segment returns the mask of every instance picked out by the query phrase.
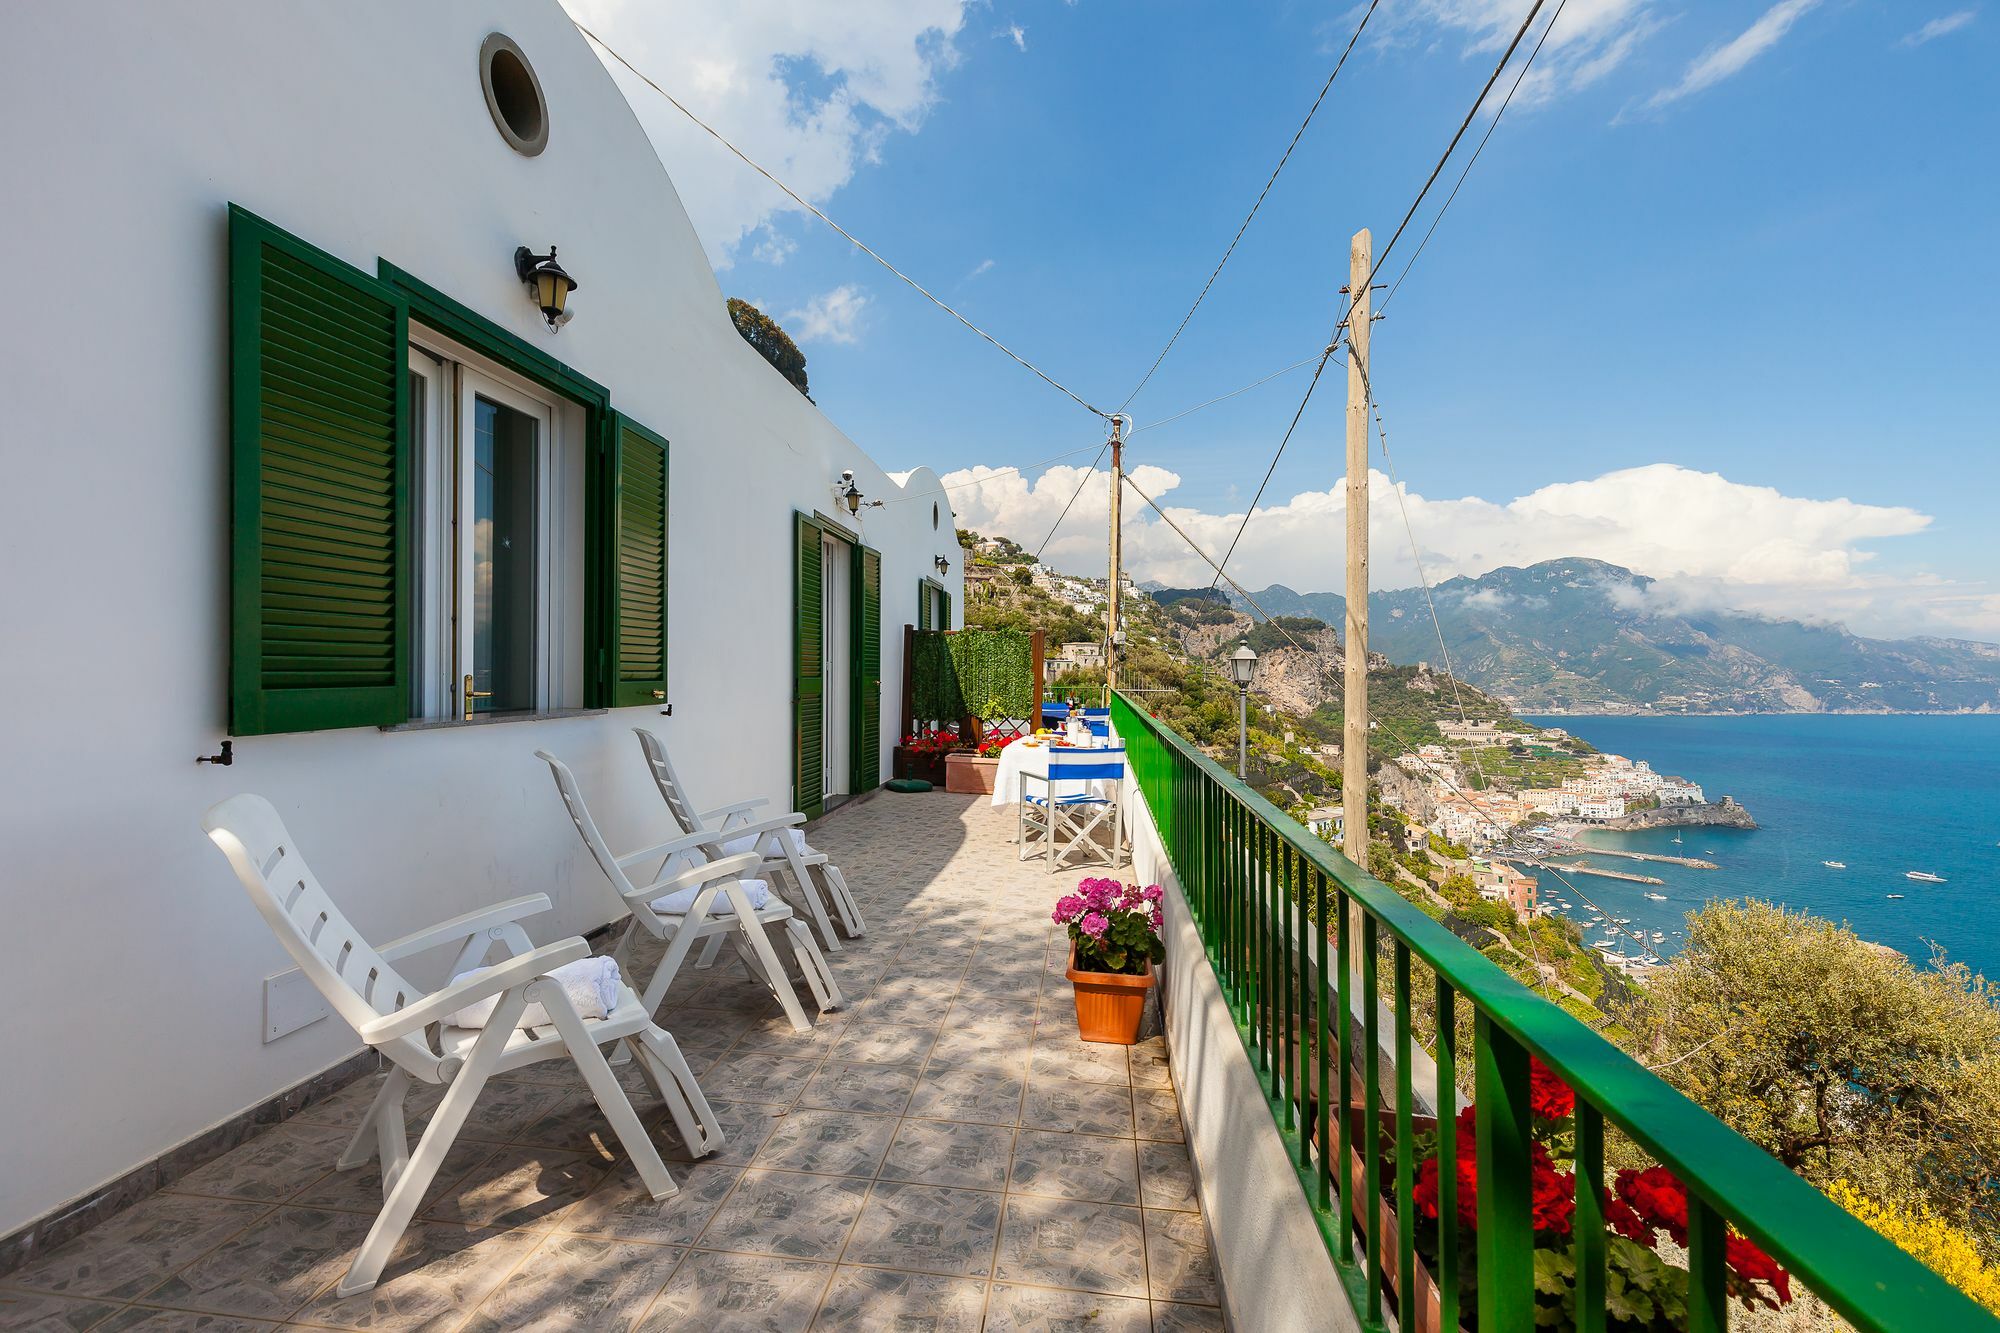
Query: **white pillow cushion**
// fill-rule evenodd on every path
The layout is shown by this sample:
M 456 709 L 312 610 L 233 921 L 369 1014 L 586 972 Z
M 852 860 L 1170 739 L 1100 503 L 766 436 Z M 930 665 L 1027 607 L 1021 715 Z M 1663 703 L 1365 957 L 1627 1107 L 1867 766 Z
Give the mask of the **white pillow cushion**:
M 694 886 L 674 892 L 653 900 L 650 904 L 654 911 L 668 915 L 684 915 L 690 910 L 696 897 L 704 886 Z M 746 879 L 741 881 L 754 909 L 761 910 L 767 905 L 772 895 L 768 882 L 760 879 Z M 732 915 L 735 911 L 734 901 L 725 893 L 719 893 L 712 901 L 709 915 L 713 917 Z

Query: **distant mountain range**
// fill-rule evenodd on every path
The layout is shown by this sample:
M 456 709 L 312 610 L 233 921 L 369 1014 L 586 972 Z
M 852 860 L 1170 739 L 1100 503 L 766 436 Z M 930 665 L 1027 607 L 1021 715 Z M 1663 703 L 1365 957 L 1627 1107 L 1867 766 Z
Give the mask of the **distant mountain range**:
M 2000 645 L 1939 638 L 1881 640 L 1859 637 L 1838 626 L 1728 611 L 1691 611 L 1654 591 L 1655 580 L 1607 562 L 1571 557 L 1445 581 L 1431 596 L 1454 672 L 1524 712 L 1658 711 L 1663 712 L 1915 712 L 2000 711 Z M 1421 588 L 1374 593 L 1370 599 L 1370 648 L 1396 662 L 1441 665 L 1438 636 Z M 1342 628 L 1346 604 L 1338 593 L 1304 593 L 1276 584 L 1253 596 L 1271 616 L 1310 616 Z M 1248 612 L 1248 604 L 1232 592 L 1232 604 Z

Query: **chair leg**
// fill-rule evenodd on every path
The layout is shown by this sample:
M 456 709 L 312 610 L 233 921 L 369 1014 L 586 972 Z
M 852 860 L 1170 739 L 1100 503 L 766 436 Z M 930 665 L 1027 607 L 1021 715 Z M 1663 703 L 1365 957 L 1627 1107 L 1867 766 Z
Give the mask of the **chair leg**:
M 848 886 L 841 871 L 828 861 L 818 868 L 841 916 L 843 927 L 851 938 L 866 935 L 866 926 L 858 903 Z
M 698 970 L 706 970 L 712 967 L 722 945 L 723 939 L 721 933 L 710 937 L 705 941 L 702 951 L 699 955 L 695 965 Z
M 787 836 L 779 838 L 784 845 L 782 861 L 788 876 L 797 886 L 798 894 L 817 928 L 825 948 L 835 951 L 842 949 L 818 887 L 800 861 L 798 850 Z
M 626 1039 L 626 1045 L 635 1052 L 649 1082 L 665 1104 L 681 1138 L 693 1156 L 699 1158 L 721 1149 L 726 1139 L 723 1129 L 675 1042 L 667 1031 L 653 1026 Z
M 815 945 L 810 932 L 796 919 L 785 924 L 804 979 L 811 990 L 822 1013 L 839 1007 L 842 1002 L 842 995 L 826 961 Z
M 347 1146 L 336 1162 L 336 1169 L 343 1172 L 356 1169 L 373 1159 L 379 1150 L 380 1138 L 377 1128 L 386 1107 L 392 1101 L 400 1105 L 410 1083 L 410 1076 L 401 1066 L 395 1066 L 392 1070 L 370 1105 Z
M 679 1191 L 621 1086 L 560 984 L 544 979 L 531 983 L 527 994 L 544 1005 L 567 1046 L 569 1054 L 650 1194 L 656 1200 L 670 1197 Z
M 753 952 L 756 963 L 754 970 L 761 975 L 796 1031 L 809 1032 L 814 1026 L 805 1012 L 761 923 L 753 914 L 739 915 L 739 932 L 742 940 Z
M 345 1297 L 372 1289 L 459 1133 L 492 1070 L 496 1068 L 526 1005 L 524 986 L 504 993 L 484 1030 L 451 1083 L 418 1144 L 396 1182 L 343 1279 L 336 1286 L 337 1295 Z

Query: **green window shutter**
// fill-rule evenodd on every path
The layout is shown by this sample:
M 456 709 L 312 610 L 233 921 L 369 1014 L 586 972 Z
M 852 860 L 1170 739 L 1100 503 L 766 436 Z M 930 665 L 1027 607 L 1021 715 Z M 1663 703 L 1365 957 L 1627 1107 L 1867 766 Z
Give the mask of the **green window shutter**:
M 858 594 L 856 601 L 857 626 L 854 671 L 855 678 L 852 774 L 851 791 L 860 795 L 880 785 L 880 748 L 882 644 L 881 607 L 881 558 L 877 551 L 856 545 L 855 552 Z
M 941 591 L 939 595 L 941 622 L 937 627 L 947 631 L 951 629 L 952 621 L 952 599 L 949 591 Z
M 819 524 L 805 514 L 795 514 L 795 575 L 794 736 L 794 809 L 815 818 L 824 810 L 823 640 L 822 607 L 822 533 Z
M 928 580 L 919 579 L 919 602 L 917 628 L 922 631 L 934 628 L 931 622 L 931 611 L 932 607 L 931 588 Z
M 620 414 L 614 420 L 613 498 L 611 508 L 611 642 L 614 665 L 611 705 L 618 707 L 649 704 L 665 699 L 667 680 L 668 442 Z
M 407 304 L 386 285 L 233 205 L 230 212 L 231 392 L 233 473 L 230 731 L 242 735 L 396 723 L 408 717 L 411 600 Z

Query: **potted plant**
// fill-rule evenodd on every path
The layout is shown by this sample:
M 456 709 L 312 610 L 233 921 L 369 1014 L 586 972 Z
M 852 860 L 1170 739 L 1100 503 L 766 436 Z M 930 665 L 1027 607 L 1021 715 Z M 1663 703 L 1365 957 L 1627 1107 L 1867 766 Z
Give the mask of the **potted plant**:
M 1011 737 L 995 733 L 991 724 L 1005 716 L 1007 709 L 998 696 L 989 698 L 973 720 L 973 731 L 976 738 L 970 748 L 954 751 L 945 761 L 945 787 L 946 791 L 973 794 L 990 794 L 994 792 L 999 754 Z
M 1159 933 L 1163 922 L 1161 887 L 1129 885 L 1112 878 L 1087 878 L 1056 903 L 1051 919 L 1066 927 L 1072 944 L 1067 976 L 1072 983 L 1080 1038 L 1085 1041 L 1130 1045 L 1136 1043 L 1148 993 L 1155 983 L 1153 964 L 1164 959 L 1165 949 Z
M 905 736 L 895 748 L 893 759 L 893 776 L 900 778 L 915 778 L 930 782 L 935 787 L 945 787 L 947 758 L 963 745 L 954 728 L 945 728 L 936 731 L 918 732 Z
M 1687 1327 L 1688 1270 L 1683 1266 L 1689 1213 L 1686 1188 L 1665 1166 L 1620 1169 L 1604 1194 L 1607 1333 L 1665 1333 Z M 1538 1328 L 1575 1329 L 1575 1178 L 1572 1163 L 1574 1092 L 1538 1059 L 1531 1059 L 1530 1209 L 1535 1233 L 1534 1268 Z M 1419 1121 L 1418 1164 L 1414 1183 L 1417 1308 L 1416 1333 L 1431 1333 L 1439 1327 L 1440 1302 L 1431 1274 L 1437 1261 L 1440 1218 L 1438 1136 L 1453 1133 L 1460 1320 L 1464 1327 L 1473 1327 L 1477 1305 L 1476 1235 L 1477 1211 L 1477 1150 L 1474 1107 L 1466 1107 L 1450 1127 Z M 1792 1299 L 1788 1273 L 1764 1251 L 1732 1228 L 1724 1243 L 1728 1294 L 1749 1309 L 1782 1307 Z M 1391 1161 L 1379 1173 L 1384 1191 L 1370 1220 L 1361 1197 L 1360 1123 L 1355 1123 L 1349 1172 L 1356 1220 L 1379 1235 L 1386 1258 L 1397 1253 Z M 1393 1152 L 1394 1114 L 1384 1110 L 1382 1143 Z M 1657 1253 L 1663 1239 L 1681 1250 Z

